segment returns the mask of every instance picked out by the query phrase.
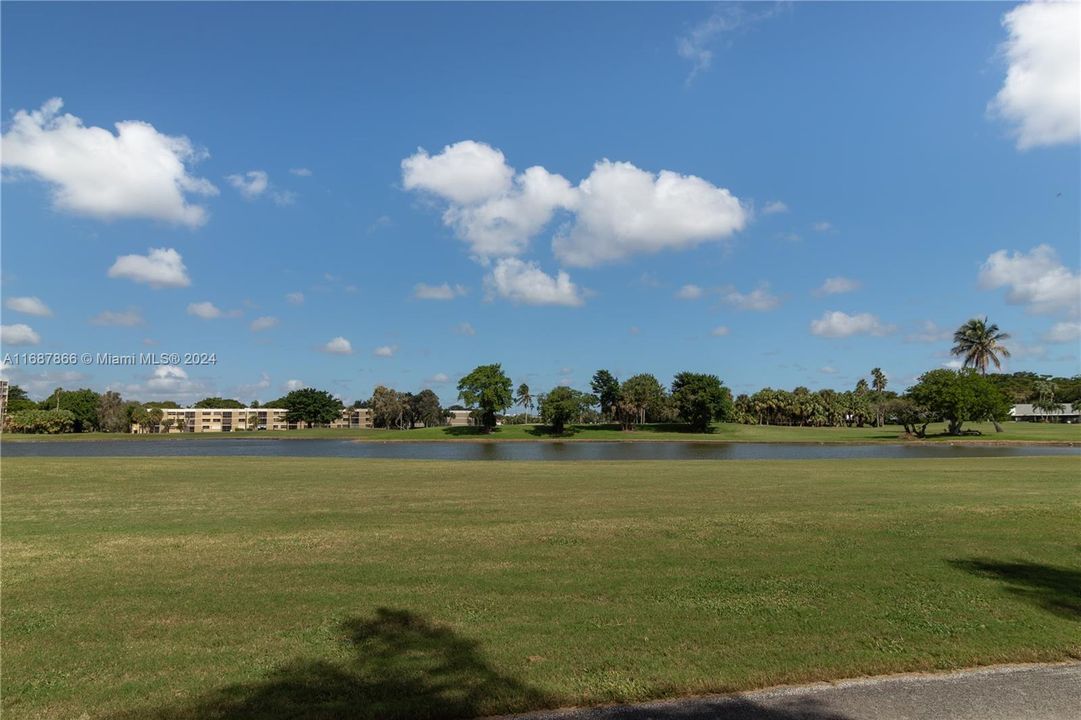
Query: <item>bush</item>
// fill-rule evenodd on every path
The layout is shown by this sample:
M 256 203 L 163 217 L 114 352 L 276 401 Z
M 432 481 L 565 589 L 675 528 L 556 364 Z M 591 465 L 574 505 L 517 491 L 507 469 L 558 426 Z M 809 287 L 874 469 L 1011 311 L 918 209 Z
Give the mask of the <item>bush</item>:
M 74 431 L 76 417 L 70 410 L 35 410 L 18 411 L 7 416 L 5 423 L 6 429 L 11 432 L 41 434 L 60 434 Z

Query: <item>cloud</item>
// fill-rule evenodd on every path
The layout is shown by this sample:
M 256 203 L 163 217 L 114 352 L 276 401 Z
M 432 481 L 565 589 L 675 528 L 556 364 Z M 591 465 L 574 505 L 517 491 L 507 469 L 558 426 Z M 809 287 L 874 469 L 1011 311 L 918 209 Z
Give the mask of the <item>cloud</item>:
M 729 287 L 722 290 L 724 302 L 741 310 L 760 311 L 768 311 L 777 308 L 781 302 L 779 297 L 769 292 L 769 283 L 761 283 L 756 289 L 748 293 L 741 293 L 733 287 Z
M 766 204 L 761 211 L 763 215 L 767 215 L 787 213 L 789 210 L 788 206 L 783 202 L 778 200 L 766 202 Z
M 819 372 L 823 374 L 836 374 L 838 371 L 831 366 L 827 365 L 819 369 Z
M 40 338 L 39 334 L 26 324 L 19 323 L 8 325 L 0 325 L 0 344 L 16 346 L 27 345 L 36 345 L 40 342 Z
M 119 312 L 107 310 L 101 312 L 90 320 L 91 324 L 103 326 L 111 326 L 130 327 L 142 324 L 144 321 L 138 309 L 134 308 L 129 308 L 128 310 Z
M 216 319 L 223 315 L 222 311 L 209 301 L 192 303 L 187 306 L 187 314 L 205 319 Z
M 822 285 L 812 293 L 817 296 L 825 296 L 852 292 L 859 289 L 862 285 L 859 281 L 839 276 L 835 277 L 827 278 Z
M 144 383 L 126 386 L 120 389 L 125 396 L 153 395 L 153 399 L 172 399 L 179 402 L 193 401 L 197 398 L 215 394 L 211 383 L 200 379 L 191 379 L 183 368 L 174 365 L 158 366 Z
M 908 335 L 905 339 L 911 342 L 919 342 L 930 343 L 950 341 L 953 337 L 954 331 L 946 328 L 942 328 L 932 321 L 928 320 L 923 323 L 920 331 Z
M 1053 325 L 1043 338 L 1049 342 L 1060 343 L 1076 342 L 1081 339 L 1081 322 L 1058 322 Z
M 374 349 L 373 356 L 387 358 L 393 357 L 397 350 L 397 345 L 387 345 L 385 346 L 380 346 Z
M 108 276 L 112 278 L 126 278 L 135 282 L 147 284 L 154 289 L 170 287 L 187 287 L 191 283 L 181 256 L 176 250 L 169 248 L 149 249 L 146 256 L 132 254 L 118 257 L 108 271 Z
M 457 334 L 465 336 L 476 336 L 476 329 L 468 322 L 462 322 L 455 327 L 454 332 Z
M 699 299 L 703 296 L 705 291 L 699 286 L 692 284 L 685 284 L 677 292 L 675 296 L 676 298 L 686 300 L 694 300 Z
M 406 190 L 422 190 L 433 193 L 460 205 L 476 203 L 504 193 L 510 189 L 514 172 L 512 168 L 506 163 L 502 152 L 486 144 L 470 140 L 465 140 L 443 148 L 441 153 L 431 157 L 422 147 L 413 155 L 402 161 L 403 185 Z
M 247 199 L 251 200 L 256 198 L 263 194 L 269 187 L 269 178 L 267 172 L 260 170 L 254 170 L 241 174 L 233 174 L 226 177 L 226 180 Z
M 422 300 L 432 300 L 447 301 L 466 294 L 468 289 L 461 285 L 450 286 L 447 282 L 440 285 L 429 285 L 422 283 L 418 283 L 414 288 L 413 297 Z
M 1004 85 L 989 105 L 989 111 L 1012 124 L 1019 150 L 1075 142 L 1081 137 L 1081 8 L 1077 2 L 1029 2 L 1015 7 L 1003 17 L 1002 23 L 1009 36 L 1000 49 L 1008 64 Z
M 282 207 L 289 206 L 295 204 L 297 193 L 286 190 L 275 190 L 271 192 L 271 198 L 275 205 Z
M 1007 302 L 1024 306 L 1028 312 L 1035 314 L 1065 313 L 1073 318 L 1081 314 L 1081 274 L 1074 273 L 1061 264 L 1054 249 L 1046 244 L 1041 244 L 1027 253 L 1015 252 L 1011 255 L 1005 249 L 993 253 L 981 267 L 979 275 L 979 285 L 985 289 L 1009 288 L 1006 297 Z
M 305 297 L 303 293 L 298 291 L 299 292 L 292 292 L 288 293 L 285 297 L 287 302 L 294 305 L 299 305 L 304 303 Z
M 640 327 L 636 326 L 632 326 L 628 328 L 628 333 L 633 336 L 639 335 L 641 331 Z
M 52 98 L 36 111 L 17 110 L 8 131 L 0 141 L 0 158 L 4 167 L 29 172 L 51 185 L 53 205 L 56 209 L 106 219 L 138 217 L 156 219 L 194 227 L 204 224 L 208 218 L 205 207 L 188 203 L 188 195 L 212 196 L 218 194 L 218 189 L 207 180 L 189 174 L 189 165 L 205 157 L 207 153 L 197 151 L 186 137 L 161 134 L 149 123 L 137 121 L 116 122 L 117 135 L 101 127 L 85 127 L 80 119 L 70 114 L 59 114 L 64 104 L 60 98 Z
M 959 359 L 952 359 L 946 361 L 942 363 L 942 366 L 947 368 L 954 369 L 960 369 L 965 366 L 963 360 Z
M 282 388 L 286 393 L 306 388 L 307 384 L 301 380 L 297 379 L 289 379 L 283 384 Z
M 810 328 L 813 335 L 832 338 L 841 338 L 861 334 L 869 334 L 879 336 L 887 334 L 893 331 L 892 326 L 883 325 L 875 315 L 867 313 L 851 315 L 838 311 L 828 311 L 819 319 L 811 322 Z
M 677 39 L 676 48 L 680 57 L 694 64 L 686 80 L 689 85 L 697 75 L 709 69 L 712 63 L 714 53 L 710 46 L 721 36 L 735 32 L 772 17 L 780 11 L 780 3 L 770 4 L 740 4 L 730 3 L 716 6 L 710 16 L 697 24 L 689 31 Z
M 576 188 L 565 178 L 536 165 L 517 175 L 500 150 L 468 139 L 445 148 L 435 157 L 422 150 L 402 162 L 404 188 L 429 192 L 448 202 L 442 219 L 482 262 L 495 258 L 520 255 L 527 250 L 531 238 L 543 231 L 561 209 L 574 217 L 553 240 L 552 248 L 559 259 L 570 266 L 589 266 L 618 260 L 633 254 L 691 247 L 707 241 L 722 239 L 745 227 L 749 214 L 736 197 L 700 178 L 662 170 L 657 176 L 625 162 L 600 161 Z
M 450 382 L 450 377 L 445 373 L 440 372 L 433 375 L 424 381 L 430 384 L 444 384 Z
M 279 321 L 278 318 L 271 316 L 262 316 L 254 319 L 250 325 L 251 331 L 258 332 L 272 328 L 278 325 Z
M 812 224 L 812 229 L 821 233 L 827 232 L 833 229 L 832 223 L 828 221 L 819 221 Z
M 321 350 L 326 353 L 348 355 L 354 353 L 351 344 L 345 337 L 339 336 L 332 339 L 322 346 Z
M 561 270 L 554 278 L 541 270 L 536 263 L 522 261 L 515 258 L 504 258 L 497 261 L 491 271 L 485 278 L 484 283 L 489 299 L 496 297 L 507 299 L 514 303 L 533 305 L 550 305 L 579 306 L 584 303 L 580 290 L 570 279 L 568 274 Z
M 629 163 L 604 160 L 595 164 L 592 173 L 578 185 L 580 195 L 574 224 L 554 238 L 552 246 L 556 256 L 567 265 L 586 267 L 619 260 L 632 255 L 691 248 L 706 242 L 724 239 L 743 228 L 748 221 L 748 213 L 739 200 L 726 189 L 717 187 L 702 178 L 663 170 L 656 176 Z
M 730 331 L 728 327 L 723 325 L 715 327 L 711 332 L 711 335 L 715 337 L 721 337 L 729 335 Z
M 307 168 L 301 167 L 299 168 L 292 168 L 288 171 L 292 174 L 301 177 L 309 177 L 313 174 L 311 170 Z
M 30 315 L 42 317 L 50 316 L 53 314 L 50 308 L 42 301 L 36 297 L 11 297 L 5 302 L 5 306 L 9 309 L 18 312 Z

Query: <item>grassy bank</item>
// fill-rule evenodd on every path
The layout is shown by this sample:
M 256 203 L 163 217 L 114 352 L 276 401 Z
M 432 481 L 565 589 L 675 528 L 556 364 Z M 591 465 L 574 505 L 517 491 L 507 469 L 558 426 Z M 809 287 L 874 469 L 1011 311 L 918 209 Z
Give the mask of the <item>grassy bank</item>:
M 558 705 L 639 699 L 845 676 L 1081 656 L 1081 482 L 1077 457 L 977 460 L 543 464 L 232 458 L 166 458 L 149 460 L 9 459 L 3 460 L 3 711 L 11 718 L 335 718 L 464 716 Z
M 554 437 L 547 427 L 536 425 L 510 425 L 497 428 L 495 432 L 486 434 L 474 427 L 445 427 L 419 428 L 406 431 L 315 428 L 308 430 L 217 433 L 123 434 L 91 433 L 56 435 L 3 434 L 2 440 L 6 442 L 40 441 L 51 442 L 104 440 L 144 441 L 176 441 L 223 438 L 242 439 L 352 439 L 376 441 L 528 441 L 557 439 L 563 441 L 642 441 L 859 443 L 908 442 L 901 426 L 853 428 L 826 428 L 747 425 L 719 423 L 708 433 L 694 433 L 677 424 L 646 424 L 626 433 L 616 425 L 570 425 L 564 434 Z M 978 430 L 983 434 L 958 437 L 945 435 L 946 424 L 930 425 L 928 442 L 1036 442 L 1081 443 L 1081 425 L 1030 423 L 1004 423 L 1004 433 L 997 433 L 991 423 L 969 423 L 964 429 Z

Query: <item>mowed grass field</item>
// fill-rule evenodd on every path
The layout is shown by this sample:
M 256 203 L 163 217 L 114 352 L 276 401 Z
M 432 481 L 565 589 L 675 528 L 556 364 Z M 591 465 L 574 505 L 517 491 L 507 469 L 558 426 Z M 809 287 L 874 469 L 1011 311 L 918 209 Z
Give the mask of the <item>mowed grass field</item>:
M 289 431 L 245 431 L 226 433 L 176 433 L 154 434 L 106 433 L 78 433 L 55 435 L 4 434 L 4 442 L 42 441 L 47 442 L 110 440 L 153 441 L 180 441 L 194 439 L 352 439 L 374 441 L 529 441 L 557 439 L 563 441 L 662 441 L 789 443 L 971 442 L 1034 442 L 1081 443 L 1081 424 L 1007 422 L 1002 424 L 1005 432 L 997 433 L 991 423 L 965 423 L 964 430 L 979 430 L 982 435 L 945 436 L 946 425 L 941 423 L 928 426 L 929 437 L 920 441 L 904 439 L 904 428 L 897 426 L 850 428 L 743 425 L 732 423 L 716 423 L 709 433 L 695 433 L 678 424 L 644 424 L 631 431 L 622 431 L 617 424 L 570 425 L 562 435 L 553 436 L 548 427 L 537 425 L 505 425 L 486 435 L 478 428 L 469 426 L 418 428 L 406 431 L 375 429 L 341 429 L 319 428 Z
M 255 458 L 68 459 L 9 458 L 2 462 L 3 712 L 5 718 L 396 718 L 461 717 L 555 706 L 625 701 L 890 672 L 1081 657 L 1081 457 L 1011 459 L 546 463 L 492 463 Z

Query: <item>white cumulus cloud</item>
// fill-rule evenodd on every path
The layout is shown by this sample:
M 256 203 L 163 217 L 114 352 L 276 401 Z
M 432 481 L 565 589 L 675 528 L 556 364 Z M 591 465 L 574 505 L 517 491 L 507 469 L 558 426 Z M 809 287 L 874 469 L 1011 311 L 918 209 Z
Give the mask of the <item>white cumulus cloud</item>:
M 813 292 L 818 296 L 825 296 L 853 292 L 861 287 L 861 282 L 845 277 L 832 277 L 826 279 L 822 285 Z
M 466 294 L 467 290 L 464 286 L 455 284 L 454 287 L 447 283 L 443 283 L 440 285 L 428 285 L 424 283 L 418 283 L 414 288 L 413 297 L 417 299 L 428 300 L 448 301 Z
M 743 293 L 731 287 L 724 289 L 722 299 L 728 304 L 742 310 L 758 311 L 762 312 L 772 310 L 778 307 L 781 302 L 780 298 L 770 292 L 769 283 L 762 283 L 751 292 Z
M 711 332 L 711 335 L 715 337 L 721 337 L 729 335 L 730 331 L 728 327 L 723 325 L 715 327 Z
M 476 336 L 476 329 L 468 322 L 461 322 L 454 329 L 455 333 L 464 336 Z
M 819 319 L 811 322 L 811 333 L 817 336 L 833 338 L 841 338 L 859 334 L 867 334 L 879 336 L 892 332 L 893 328 L 882 323 L 876 316 L 869 313 L 863 313 L 851 315 L 838 311 L 828 311 Z
M 191 303 L 187 307 L 187 314 L 204 319 L 215 319 L 222 316 L 223 312 L 212 303 L 208 301 Z
M 402 161 L 403 185 L 406 190 L 425 190 L 459 204 L 476 203 L 503 193 L 510 189 L 514 172 L 506 162 L 502 152 L 484 143 L 469 140 L 465 140 L 443 148 L 441 153 L 431 156 L 423 149 Z
M 301 291 L 287 293 L 285 297 L 287 302 L 294 305 L 299 305 L 304 303 L 305 297 Z
M 1046 244 L 1041 244 L 1028 253 L 1016 252 L 1011 254 L 1004 250 L 994 252 L 980 268 L 979 283 L 985 289 L 1009 288 L 1006 296 L 1007 302 L 1025 306 L 1027 311 L 1036 314 L 1065 313 L 1073 317 L 1081 314 L 1081 274 L 1070 271 L 1060 262 L 1054 249 Z
M 444 384 L 450 382 L 450 377 L 445 373 L 439 372 L 425 380 L 430 384 Z
M 700 286 L 693 284 L 685 284 L 677 291 L 676 296 L 678 299 L 689 300 L 694 300 L 699 299 L 703 296 L 705 291 Z
M 18 312 L 30 315 L 42 317 L 50 316 L 53 314 L 50 308 L 42 301 L 36 297 L 12 297 L 5 302 L 5 306 L 9 309 Z
M 576 187 L 565 178 L 536 165 L 517 175 L 500 150 L 468 139 L 445 148 L 435 157 L 422 150 L 402 162 L 404 188 L 430 192 L 449 203 L 442 219 L 482 262 L 486 259 L 522 255 L 532 238 L 545 229 L 560 210 L 573 216 L 552 241 L 552 249 L 562 262 L 575 266 L 590 266 L 618 260 L 634 254 L 691 247 L 707 241 L 722 239 L 743 228 L 750 217 L 746 208 L 727 190 L 695 176 L 686 176 L 665 170 L 656 175 L 625 162 L 600 161 Z
M 353 350 L 350 341 L 340 335 L 330 340 L 321 348 L 324 352 L 332 354 L 341 354 L 345 355 L 352 354 Z
M 788 206 L 783 202 L 778 200 L 774 200 L 766 203 L 762 210 L 762 215 L 767 215 L 787 213 L 789 210 Z
M 112 278 L 126 278 L 135 282 L 147 284 L 153 288 L 178 287 L 187 287 L 191 283 L 181 256 L 176 250 L 169 248 L 149 249 L 147 255 L 126 255 L 118 257 L 108 271 L 108 276 Z
M 504 258 L 497 261 L 491 271 L 485 278 L 485 286 L 489 299 L 496 297 L 504 298 L 512 302 L 531 305 L 548 305 L 581 306 L 584 301 L 580 290 L 570 279 L 569 275 L 561 269 L 555 277 L 546 274 L 536 263 L 527 262 L 514 258 Z
M 1017 6 L 1004 15 L 1002 23 L 1009 35 L 1001 49 L 1008 64 L 1004 85 L 990 104 L 989 109 L 1013 125 L 1019 149 L 1075 142 L 1081 137 L 1081 4 L 1074 2 L 1029 2 Z
M 247 199 L 253 199 L 259 196 L 266 191 L 269 185 L 269 178 L 267 172 L 260 170 L 254 170 L 241 174 L 233 174 L 226 177 L 227 181 Z
M 397 350 L 397 345 L 386 345 L 384 346 L 380 346 L 374 349 L 373 356 L 386 358 L 393 357 Z
M 717 187 L 702 178 L 663 170 L 656 175 L 627 163 L 604 160 L 595 164 L 592 173 L 578 185 L 580 196 L 573 226 L 553 239 L 553 250 L 559 259 L 570 266 L 593 266 L 622 259 L 632 255 L 691 248 L 705 242 L 723 239 L 742 229 L 748 221 L 748 213 L 739 200 L 726 189 Z
M 297 379 L 288 379 L 282 386 L 286 392 L 290 392 L 306 388 L 307 384 L 301 380 Z
M 143 323 L 143 318 L 137 308 L 130 308 L 125 311 L 115 311 L 105 310 L 90 320 L 91 324 L 103 326 L 111 326 L 130 327 L 139 325 Z
M 0 344 L 17 346 L 26 345 L 35 345 L 40 342 L 40 338 L 39 334 L 26 324 L 19 323 L 8 325 L 0 325 Z
M 53 186 L 53 204 L 58 209 L 105 219 L 136 217 L 158 219 L 190 226 L 201 226 L 208 218 L 204 207 L 189 203 L 188 195 L 216 195 L 219 190 L 207 180 L 190 175 L 189 166 L 204 157 L 186 137 L 164 135 L 147 122 L 125 121 L 116 123 L 116 134 L 105 128 L 84 126 L 80 118 L 61 112 L 63 101 L 54 97 L 37 110 L 16 112 L 9 129 L 0 140 L 0 158 L 5 168 L 32 174 Z
M 251 331 L 258 332 L 272 328 L 278 325 L 278 318 L 271 316 L 262 316 L 254 319 L 250 325 Z

